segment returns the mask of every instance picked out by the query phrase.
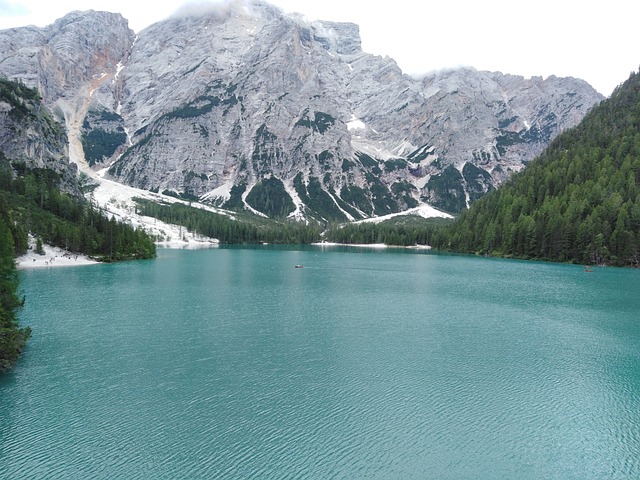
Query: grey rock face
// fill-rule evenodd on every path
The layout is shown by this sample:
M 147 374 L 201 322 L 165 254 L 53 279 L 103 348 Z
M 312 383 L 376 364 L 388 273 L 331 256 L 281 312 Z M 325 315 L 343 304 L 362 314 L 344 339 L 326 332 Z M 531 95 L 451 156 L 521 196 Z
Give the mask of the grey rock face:
M 0 80 L 0 159 L 4 166 L 11 164 L 14 169 L 45 169 L 54 171 L 60 177 L 59 186 L 63 191 L 78 195 L 77 167 L 68 161 L 68 147 L 67 138 L 63 126 L 53 119 L 47 108 L 43 106 L 37 93 L 23 85 L 5 80 Z
M 73 160 L 111 166 L 107 173 L 114 179 L 136 186 L 223 205 L 248 208 L 267 215 L 352 219 L 397 212 L 423 201 L 455 213 L 526 165 L 561 131 L 577 124 L 591 106 L 603 98 L 584 81 L 568 78 L 531 79 L 469 69 L 451 70 L 416 79 L 403 74 L 394 61 L 362 52 L 357 24 L 305 21 L 259 1 L 240 1 L 202 11 L 187 11 L 143 30 L 136 39 L 120 16 L 95 12 L 73 13 L 46 29 L 17 29 L 0 32 L 0 52 L 13 52 L 0 61 L 0 73 L 38 87 L 47 101 L 65 116 Z M 90 145 L 89 136 L 102 142 Z

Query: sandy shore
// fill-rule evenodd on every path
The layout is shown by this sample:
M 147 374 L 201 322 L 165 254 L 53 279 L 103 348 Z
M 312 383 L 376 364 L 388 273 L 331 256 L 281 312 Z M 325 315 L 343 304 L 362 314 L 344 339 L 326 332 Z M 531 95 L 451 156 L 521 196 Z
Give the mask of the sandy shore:
M 90 265 L 100 263 L 86 256 L 71 253 L 59 248 L 47 245 L 43 245 L 44 255 L 37 254 L 33 245 L 28 253 L 16 259 L 17 269 L 40 268 L 47 268 L 71 266 L 77 266 Z
M 43 244 L 44 255 L 37 254 L 35 251 L 35 241 L 30 238 L 30 248 L 28 253 L 16 259 L 16 265 L 18 269 L 43 268 L 47 268 L 91 265 L 101 263 L 85 255 L 72 253 L 60 248 Z M 195 240 L 184 242 L 180 241 L 166 242 L 157 242 L 156 245 L 160 248 L 190 249 L 205 248 L 213 248 L 218 246 L 218 242 L 212 242 L 196 241 Z

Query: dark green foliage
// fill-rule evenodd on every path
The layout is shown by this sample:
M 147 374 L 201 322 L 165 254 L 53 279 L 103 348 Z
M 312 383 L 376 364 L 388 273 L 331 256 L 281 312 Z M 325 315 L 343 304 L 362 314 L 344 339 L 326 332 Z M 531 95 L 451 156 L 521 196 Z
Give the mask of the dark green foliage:
M 277 136 L 268 130 L 267 124 L 262 124 L 256 132 L 254 143 L 254 150 L 252 154 L 252 162 L 254 170 L 261 173 L 268 173 L 272 171 L 271 165 L 280 161 L 284 157 L 283 153 L 277 145 Z
M 408 160 L 412 162 L 417 163 L 425 159 L 432 154 L 432 147 L 429 145 L 425 145 L 410 153 L 407 157 Z
M 233 185 L 230 191 L 230 198 L 224 203 L 223 207 L 227 209 L 234 210 L 241 210 L 244 208 L 244 204 L 242 200 L 242 196 L 246 189 L 247 185 L 245 184 Z
M 109 218 L 98 209 L 84 200 L 61 192 L 57 187 L 59 183 L 58 175 L 52 171 L 39 169 L 28 171 L 22 176 L 14 179 L 9 169 L 0 170 L 0 191 L 5 192 L 11 215 L 11 224 L 14 231 L 16 254 L 25 253 L 27 232 L 31 233 L 43 242 L 74 252 L 83 253 L 104 261 L 112 261 L 139 258 L 151 258 L 155 256 L 155 245 L 152 239 L 143 231 Z
M 500 129 L 504 129 L 506 128 L 518 119 L 517 115 L 512 117 L 508 118 L 500 120 L 499 119 L 498 125 Z
M 342 166 L 342 172 L 346 172 L 345 173 L 351 170 L 355 165 L 355 163 L 350 161 L 346 159 L 343 159 Z
M 441 174 L 432 176 L 426 186 L 428 194 L 427 201 L 435 207 L 446 212 L 458 213 L 466 208 L 466 198 L 463 186 L 463 178 L 460 172 L 451 164 Z
M 87 133 L 82 135 L 82 143 L 86 161 L 92 166 L 98 161 L 111 157 L 119 147 L 126 142 L 126 135 L 124 131 L 120 131 L 112 132 L 100 129 L 92 129 Z
M 365 190 L 355 185 L 343 186 L 340 194 L 342 199 L 349 204 L 352 205 L 364 213 L 369 216 L 373 215 L 373 206 L 370 198 Z
M 366 195 L 366 200 L 361 196 L 357 190 L 352 190 L 353 186 L 347 189 L 343 188 L 342 193 L 343 199 L 357 207 L 365 213 L 380 216 L 398 212 L 400 207 L 394 196 L 386 185 L 382 183 L 379 177 L 383 173 L 380 167 L 384 166 L 386 172 L 404 169 L 408 166 L 408 161 L 401 159 L 393 159 L 385 162 L 381 162 L 362 152 L 356 152 L 356 156 L 359 162 L 368 170 L 364 175 L 368 184 L 370 195 Z M 409 199 L 405 204 L 413 204 L 415 200 Z M 372 205 L 373 211 L 370 210 Z
M 197 196 L 187 192 L 176 192 L 172 190 L 165 190 L 161 193 L 164 195 L 170 196 L 176 198 L 185 200 L 190 201 L 198 201 L 199 199 Z
M 356 156 L 362 165 L 370 170 L 373 174 L 378 175 L 382 175 L 382 170 L 380 169 L 379 162 L 368 155 L 360 152 L 356 152 Z
M 265 214 L 269 217 L 285 217 L 289 214 L 295 211 L 295 206 L 291 198 L 287 192 L 282 181 L 274 177 L 270 177 L 261 181 L 254 185 L 246 198 L 246 202 L 255 209 Z
M 475 164 L 486 164 L 492 161 L 492 154 L 486 151 L 482 150 L 479 151 L 474 151 L 473 154 L 473 160 Z M 496 170 L 500 169 L 499 165 L 495 167 L 495 171 Z
M 548 143 L 555 131 L 555 127 L 557 124 L 557 119 L 555 113 L 550 112 L 542 119 L 540 124 L 533 125 L 531 128 L 522 133 L 522 138 L 524 142 L 531 143 L 537 142 L 544 143 Z
M 506 131 L 496 138 L 496 148 L 501 156 L 506 153 L 506 147 L 521 143 L 525 141 L 517 132 Z
M 230 108 L 240 103 L 241 99 L 234 94 L 237 85 L 232 84 L 225 87 L 222 82 L 218 80 L 208 87 L 206 93 L 198 97 L 186 104 L 162 116 L 159 120 L 168 119 L 185 119 L 198 117 L 207 114 L 220 105 L 227 107 L 222 114 L 227 114 Z M 200 63 L 191 70 L 185 73 L 185 75 L 198 68 Z M 212 93 L 217 91 L 217 95 Z
M 306 114 L 301 119 L 296 122 L 295 126 L 299 126 L 309 128 L 321 134 L 323 134 L 335 123 L 335 119 L 330 115 L 326 113 L 320 112 L 315 112 L 313 120 L 307 116 L 308 111 L 304 113 Z
M 330 167 L 331 166 L 329 162 L 334 158 L 332 153 L 327 150 L 323 150 L 318 156 L 318 160 L 319 164 L 325 167 Z
M 97 121 L 104 122 L 123 122 L 123 118 L 115 112 L 111 112 L 107 110 L 93 110 L 89 112 L 83 124 L 83 128 L 91 128 L 89 117 L 93 122 Z
M 10 226 L 11 224 L 10 213 L 7 209 L 8 204 L 4 193 L 0 192 L 2 198 L 0 210 L 0 373 L 7 371 L 15 364 L 31 332 L 30 328 L 20 328 L 17 319 L 17 312 L 24 302 L 18 295 L 18 278 L 15 266 L 13 237 Z
M 220 105 L 222 101 L 218 96 L 210 96 L 201 96 L 185 105 L 174 110 L 162 116 L 163 119 L 180 119 L 197 117 L 210 112 L 216 107 Z
M 413 208 L 418 206 L 418 201 L 412 197 L 412 192 L 415 192 L 417 190 L 415 186 L 405 181 L 392 184 L 391 190 L 396 198 L 400 201 L 404 202 L 406 208 Z
M 41 98 L 36 89 L 30 88 L 20 83 L 0 78 L 0 101 L 4 101 L 12 107 L 10 115 L 17 119 L 23 118 L 27 116 L 32 116 L 30 102 L 40 102 Z
M 319 241 L 320 237 L 319 225 L 312 224 L 308 225 L 292 221 L 263 219 L 259 217 L 246 215 L 236 219 L 179 203 L 167 204 L 160 204 L 146 200 L 137 199 L 140 214 L 157 218 L 165 222 L 185 227 L 191 232 L 217 239 L 222 243 L 231 244 L 257 244 L 261 243 L 292 244 L 306 244 Z
M 364 218 L 362 214 L 352 205 L 346 202 L 342 198 L 338 197 L 340 196 L 334 195 L 335 200 L 341 209 L 350 214 L 353 219 L 356 220 Z
M 403 170 L 407 168 L 408 162 L 403 159 L 391 159 L 384 162 L 384 166 L 385 172 L 389 173 L 398 170 Z
M 43 253 L 43 241 L 73 252 L 85 253 L 105 261 L 139 258 L 150 258 L 155 256 L 155 245 L 146 233 L 110 219 L 85 201 L 60 192 L 57 187 L 59 180 L 57 173 L 47 170 L 26 170 L 24 166 L 20 169 L 22 176 L 15 178 L 7 163 L 3 162 L 0 172 L 0 372 L 4 372 L 15 364 L 31 332 L 29 328 L 19 328 L 16 315 L 23 301 L 17 294 L 18 280 L 13 257 L 27 252 L 27 237 L 29 232 L 37 236 L 36 253 Z
M 578 126 L 558 136 L 540 156 L 497 190 L 476 201 L 447 232 L 441 246 L 464 252 L 487 252 L 514 257 L 544 259 L 553 261 L 638 266 L 640 259 L 640 75 L 634 73 L 611 97 L 592 109 Z
M 42 135 L 49 140 L 60 141 L 60 137 L 64 137 L 64 129 L 58 122 L 53 119 L 49 111 L 41 105 L 41 98 L 37 90 L 28 87 L 21 83 L 0 78 L 0 101 L 4 101 L 12 107 L 8 114 L 11 119 L 18 121 L 31 121 L 40 122 L 37 127 Z M 23 123 L 24 127 L 30 122 Z
M 495 189 L 491 183 L 492 177 L 487 171 L 476 166 L 468 162 L 463 166 L 462 174 L 467 186 L 467 191 L 469 194 L 469 198 L 470 204 L 485 194 L 486 192 Z
M 382 183 L 378 177 L 370 173 L 365 174 L 371 194 L 371 199 L 374 209 L 374 214 L 377 216 L 381 216 L 397 212 L 400 210 L 398 205 L 388 188 Z
M 35 253 L 40 254 L 38 255 L 43 255 L 45 254 L 42 240 L 39 236 L 36 241 Z
M 333 199 L 323 188 L 318 178 L 314 177 L 310 177 L 306 186 L 304 182 L 302 174 L 298 174 L 294 179 L 293 185 L 298 195 L 304 204 L 312 211 L 314 216 L 321 217 L 317 219 L 324 221 L 333 220 L 344 221 L 348 219 L 338 207 Z
M 438 219 L 424 219 L 412 216 L 402 216 L 380 223 L 354 223 L 331 228 L 325 232 L 325 239 L 328 241 L 347 244 L 371 244 L 382 243 L 388 245 L 402 246 L 421 245 L 430 245 L 441 232 L 443 226 L 449 224 L 450 220 Z

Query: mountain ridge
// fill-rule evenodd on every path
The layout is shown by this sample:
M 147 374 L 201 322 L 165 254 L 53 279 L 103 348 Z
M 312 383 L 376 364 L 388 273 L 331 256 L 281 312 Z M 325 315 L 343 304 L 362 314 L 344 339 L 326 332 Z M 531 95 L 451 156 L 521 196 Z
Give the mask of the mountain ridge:
M 545 151 L 523 171 L 513 176 L 499 189 L 483 198 L 462 214 L 437 243 L 442 247 L 458 251 L 576 263 L 638 267 L 640 263 L 640 73 L 633 72 L 628 80 L 619 86 L 610 97 L 592 109 L 578 125 L 556 137 Z
M 0 51 L 13 53 L 0 61 L 0 73 L 40 88 L 46 101 L 67 125 L 71 160 L 90 172 L 105 168 L 107 177 L 136 187 L 200 201 L 252 210 L 268 216 L 352 220 L 394 213 L 425 203 L 456 214 L 524 166 L 560 131 L 576 124 L 602 96 L 580 79 L 528 78 L 463 68 L 415 79 L 403 73 L 393 60 L 363 53 L 357 24 L 303 21 L 261 1 L 232 2 L 223 9 L 181 14 L 134 34 L 120 15 L 101 12 L 75 12 L 44 29 L 0 31 Z M 74 51 L 76 67 L 72 76 L 58 73 L 70 61 L 67 52 Z M 48 48 L 36 46 L 38 35 L 50 36 Z M 78 30 L 86 37 L 80 50 L 68 50 L 77 43 Z M 32 59 L 18 66 L 20 58 Z M 101 58 L 90 57 L 98 49 Z

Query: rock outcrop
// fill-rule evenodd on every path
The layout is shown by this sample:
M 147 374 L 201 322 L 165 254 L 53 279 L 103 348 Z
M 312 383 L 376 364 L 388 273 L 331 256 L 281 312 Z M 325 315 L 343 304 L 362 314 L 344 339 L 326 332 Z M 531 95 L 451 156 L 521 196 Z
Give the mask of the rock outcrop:
M 317 219 L 356 219 L 401 211 L 422 202 L 455 213 L 526 165 L 561 131 L 575 125 L 602 96 L 584 81 L 571 78 L 530 78 L 464 69 L 441 72 L 416 79 L 404 74 L 392 59 L 363 53 L 357 24 L 306 21 L 258 0 L 231 2 L 205 10 L 184 11 L 135 35 L 121 16 L 102 12 L 74 12 L 44 29 L 29 28 L 0 31 L 0 74 L 35 87 L 67 126 L 72 160 L 84 167 L 108 168 L 108 176 L 129 185 L 229 207 L 245 208 L 270 216 L 313 217 Z
M 68 142 L 63 126 L 54 119 L 47 108 L 43 104 L 37 91 L 19 83 L 0 79 L 0 167 L 5 168 L 10 167 L 17 171 L 44 169 L 55 172 L 58 177 L 58 186 L 66 192 L 77 195 L 78 191 L 77 166 L 68 161 Z

